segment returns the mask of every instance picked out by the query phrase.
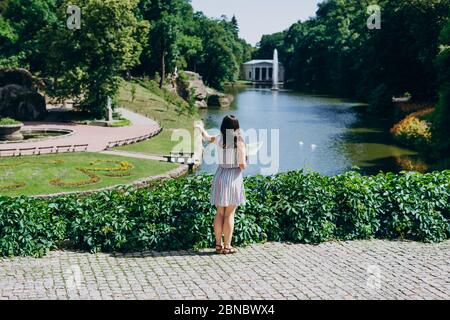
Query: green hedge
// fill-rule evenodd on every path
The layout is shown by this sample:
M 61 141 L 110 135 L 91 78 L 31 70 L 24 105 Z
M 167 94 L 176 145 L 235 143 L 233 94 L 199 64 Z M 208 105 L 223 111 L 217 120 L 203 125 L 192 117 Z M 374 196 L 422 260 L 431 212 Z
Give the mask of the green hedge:
M 247 178 L 245 182 L 248 203 L 237 211 L 234 241 L 236 246 L 265 241 L 288 241 L 306 243 L 317 243 L 333 240 L 347 240 L 376 238 L 389 239 L 405 239 L 428 242 L 439 242 L 450 238 L 450 171 L 425 174 L 409 173 L 363 176 L 353 171 L 333 178 L 313 173 L 291 172 L 269 177 L 258 176 Z M 62 240 L 69 240 L 75 248 L 97 252 L 156 250 L 172 250 L 213 246 L 214 238 L 212 225 L 215 211 L 209 204 L 210 176 L 202 175 L 163 182 L 150 189 L 120 189 L 102 192 L 86 197 L 62 197 L 44 200 L 21 197 L 16 198 L 0 197 L 0 251 L 3 256 L 26 255 L 42 256 L 48 250 L 57 248 Z

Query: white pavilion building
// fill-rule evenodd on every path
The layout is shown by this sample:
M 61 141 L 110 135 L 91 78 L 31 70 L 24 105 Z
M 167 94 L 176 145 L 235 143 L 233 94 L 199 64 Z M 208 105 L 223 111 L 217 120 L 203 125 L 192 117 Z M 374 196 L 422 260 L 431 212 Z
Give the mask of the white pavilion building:
M 273 64 L 274 64 L 273 60 L 252 60 L 243 64 L 241 74 L 241 78 L 244 80 L 251 81 L 255 83 L 272 83 L 273 77 Z M 279 62 L 279 76 L 278 78 L 280 83 L 284 83 L 284 69 L 283 65 Z

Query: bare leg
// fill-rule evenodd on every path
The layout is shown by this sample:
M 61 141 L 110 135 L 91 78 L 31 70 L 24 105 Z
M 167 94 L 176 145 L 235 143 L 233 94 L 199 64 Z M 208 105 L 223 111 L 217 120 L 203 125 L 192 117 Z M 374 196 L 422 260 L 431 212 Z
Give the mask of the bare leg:
M 224 247 L 226 248 L 230 248 L 231 246 L 232 238 L 234 227 L 234 217 L 236 209 L 236 206 L 230 206 L 225 208 L 225 212 L 223 228 L 224 236 Z
M 214 222 L 214 227 L 216 243 L 216 246 L 221 246 L 222 244 L 223 227 L 224 221 L 225 212 L 225 208 L 217 206 L 217 213 Z

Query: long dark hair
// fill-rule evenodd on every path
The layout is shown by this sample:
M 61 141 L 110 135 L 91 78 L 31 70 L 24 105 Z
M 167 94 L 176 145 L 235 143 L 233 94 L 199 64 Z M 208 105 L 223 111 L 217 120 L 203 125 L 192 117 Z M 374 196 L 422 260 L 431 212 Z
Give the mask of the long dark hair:
M 240 128 L 239 122 L 237 118 L 233 115 L 228 115 L 230 116 L 227 116 L 223 119 L 222 124 L 220 130 L 222 134 L 223 140 L 223 148 L 226 148 L 227 142 L 227 132 L 230 133 L 232 129 L 233 133 L 234 132 L 239 130 Z M 238 138 L 236 134 L 234 136 L 234 148 L 237 148 L 237 144 Z

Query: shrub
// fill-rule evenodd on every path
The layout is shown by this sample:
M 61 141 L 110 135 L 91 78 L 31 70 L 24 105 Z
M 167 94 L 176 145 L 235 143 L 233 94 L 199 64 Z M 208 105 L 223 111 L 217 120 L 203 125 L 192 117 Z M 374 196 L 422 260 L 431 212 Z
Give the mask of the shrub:
M 12 198 L 4 197 L 0 197 L 0 254 L 3 256 L 42 256 L 49 250 L 57 248 L 58 242 L 64 239 L 66 231 L 66 221 L 65 217 L 57 214 L 59 199 L 54 202 L 32 199 L 24 197 Z
M 399 143 L 404 145 L 410 147 L 423 151 L 429 150 L 431 146 L 432 140 L 431 124 L 427 121 L 422 119 L 421 118 L 432 113 L 434 110 L 433 108 L 429 108 L 411 114 L 394 126 L 391 130 L 395 140 Z
M 132 200 L 128 191 L 113 191 L 115 192 L 108 191 L 95 194 L 82 200 L 77 200 L 75 205 L 66 208 L 65 215 L 70 215 L 68 234 L 69 239 L 79 248 L 90 250 L 93 252 L 102 251 L 118 251 L 125 250 L 129 246 L 131 231 L 137 227 L 132 218 L 132 206 L 129 205 L 127 200 Z
M 450 171 L 421 174 L 417 173 L 381 174 L 374 176 L 362 176 L 358 173 L 352 172 L 333 177 L 299 171 L 294 171 L 267 177 L 257 176 L 245 178 L 247 204 L 237 209 L 234 239 L 234 244 L 239 246 L 261 241 L 287 241 L 305 243 L 318 243 L 331 240 L 345 240 L 379 238 L 384 239 L 405 239 L 429 242 L 440 242 L 450 237 Z M 44 200 L 22 197 L 14 198 L 0 197 L 0 251 L 3 256 L 22 255 L 43 255 L 47 251 L 57 247 L 60 240 L 70 240 L 76 248 L 97 252 L 157 250 L 174 250 L 214 246 L 213 221 L 215 210 L 209 203 L 211 175 L 201 175 L 156 183 L 153 187 L 140 189 L 124 188 L 101 192 L 84 197 L 69 196 Z
M 282 240 L 287 240 L 296 242 L 317 243 L 333 239 L 335 225 L 333 223 L 334 215 L 333 186 L 330 182 L 330 178 L 315 173 L 304 175 L 297 172 L 291 172 L 273 177 L 274 182 L 271 186 L 273 191 L 276 195 L 273 204 L 273 209 L 277 214 L 281 228 L 281 235 Z
M 450 234 L 449 223 L 450 194 L 449 183 L 450 171 L 442 173 L 424 174 L 414 173 L 403 173 L 399 175 L 395 175 L 391 173 L 379 176 L 380 185 L 382 185 L 383 195 L 383 203 L 380 218 L 381 220 L 380 237 L 409 239 L 430 242 L 439 242 L 447 239 Z
M 1 118 L 0 121 L 0 125 L 24 125 L 19 121 L 15 120 L 11 118 Z
M 335 220 L 337 238 L 348 240 L 373 238 L 380 229 L 380 217 L 382 213 L 382 206 L 383 200 L 382 185 L 379 179 L 372 177 L 363 177 L 359 174 L 354 172 L 350 172 L 334 178 L 334 183 L 336 187 L 335 200 L 336 219 Z

